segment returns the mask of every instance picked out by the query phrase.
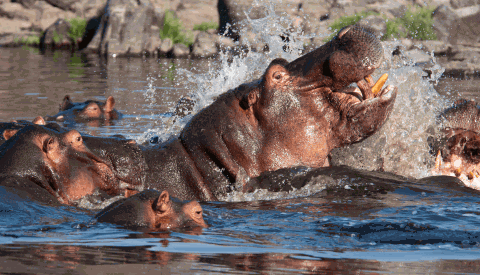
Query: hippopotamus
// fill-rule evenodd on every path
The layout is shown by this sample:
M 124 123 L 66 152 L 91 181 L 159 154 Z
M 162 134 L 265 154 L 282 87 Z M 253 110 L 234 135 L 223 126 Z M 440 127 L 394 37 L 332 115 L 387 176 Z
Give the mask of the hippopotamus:
M 375 94 L 372 89 L 374 85 L 371 75 L 381 64 L 383 57 L 382 45 L 371 29 L 357 25 L 353 25 L 340 30 L 336 37 L 319 48 L 291 62 L 281 59 L 273 60 L 260 79 L 239 86 L 219 96 L 216 101 L 196 114 L 178 136 L 163 144 L 142 147 L 148 167 L 146 187 L 166 191 L 170 194 L 181 199 L 209 201 L 219 199 L 232 190 L 243 191 L 244 185 L 250 178 L 259 176 L 262 172 L 297 166 L 320 167 L 328 164 L 327 157 L 332 149 L 361 141 L 374 133 L 381 127 L 391 111 L 396 97 L 397 88 L 390 85 Z M 358 87 L 351 87 L 354 82 Z
M 127 140 L 112 138 L 83 137 L 75 130 L 67 131 L 55 124 L 39 125 L 33 124 L 26 124 L 0 146 L 0 185 L 10 191 L 24 196 L 36 201 L 52 204 L 58 202 L 72 205 L 77 200 L 98 190 L 106 193 L 111 196 L 132 194 L 143 187 L 145 167 L 142 154 L 135 142 Z M 92 150 L 85 145 L 84 139 L 88 140 Z
M 47 116 L 46 119 L 48 121 L 55 121 L 78 122 L 89 122 L 102 121 L 108 125 L 111 120 L 116 120 L 121 118 L 121 113 L 114 108 L 115 104 L 115 100 L 113 96 L 109 96 L 105 102 L 103 102 L 92 100 L 88 100 L 84 102 L 72 102 L 69 95 L 66 95 L 64 98 L 62 103 L 60 104 L 59 113 L 53 116 Z
M 436 158 L 434 172 L 446 175 L 454 175 L 460 178 L 469 186 L 476 189 L 480 189 L 480 185 L 469 181 L 476 179 L 480 176 L 480 108 L 474 101 L 461 99 L 455 102 L 453 106 L 441 113 L 440 117 L 443 123 L 442 136 L 434 145 L 436 154 Z
M 98 222 L 104 222 L 116 224 L 124 227 L 137 229 L 140 228 L 146 228 L 150 230 L 169 230 L 177 228 L 194 227 L 207 227 L 203 217 L 202 207 L 197 201 L 185 202 L 181 201 L 174 197 L 170 197 L 167 191 L 160 192 L 155 190 L 146 190 L 130 197 L 119 200 L 108 206 L 98 213 L 95 217 Z
M 328 165 L 328 155 L 332 149 L 361 141 L 374 133 L 381 127 L 391 111 L 396 97 L 397 88 L 391 85 L 377 91 L 371 75 L 381 64 L 383 57 L 383 50 L 380 42 L 372 30 L 358 25 L 353 25 L 340 30 L 336 37 L 319 48 L 291 62 L 281 59 L 273 60 L 260 79 L 239 86 L 222 94 L 210 105 L 194 116 L 178 136 L 164 143 L 151 146 L 132 145 L 142 152 L 124 161 L 128 164 L 123 173 L 130 176 L 133 169 L 144 176 L 146 188 L 164 191 L 182 200 L 212 201 L 222 199 L 229 191 L 252 191 L 244 189 L 250 178 L 256 177 L 265 172 L 286 168 L 302 166 L 316 168 Z M 96 147 L 112 154 L 121 161 L 123 149 L 117 145 L 105 143 L 100 138 Z M 86 145 L 90 147 L 88 139 L 84 137 Z

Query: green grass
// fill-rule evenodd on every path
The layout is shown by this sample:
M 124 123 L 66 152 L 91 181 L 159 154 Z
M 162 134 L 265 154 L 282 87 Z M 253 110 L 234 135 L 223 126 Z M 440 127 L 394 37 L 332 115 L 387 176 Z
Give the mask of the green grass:
M 19 44 L 21 44 L 29 46 L 35 46 L 40 44 L 40 37 L 38 36 L 33 35 L 29 36 L 20 38 L 16 38 L 14 39 L 14 43 Z
M 74 41 L 76 41 L 80 38 L 82 37 L 85 32 L 87 24 L 87 20 L 86 19 L 78 18 L 73 18 L 68 20 L 71 26 L 68 33 L 69 37 Z
M 218 22 L 210 21 L 212 22 L 202 22 L 204 23 L 194 25 L 193 30 L 206 31 L 208 31 L 210 29 L 218 29 L 219 27 L 219 26 Z
M 424 7 L 420 8 L 417 8 L 413 10 L 409 8 L 403 17 L 394 19 L 386 19 L 386 32 L 382 38 L 384 40 L 395 38 L 409 38 L 421 40 L 435 40 L 437 37 L 433 30 L 433 13 L 435 7 Z M 330 28 L 333 33 L 331 36 L 327 37 L 325 41 L 329 41 L 337 34 L 339 30 L 346 26 L 355 24 L 363 18 L 372 15 L 381 15 L 378 13 L 373 12 L 363 12 L 349 16 L 345 16 L 337 19 L 330 25 Z
M 187 34 L 184 30 L 182 24 L 179 19 L 175 17 L 173 11 L 166 11 L 165 14 L 164 25 L 162 29 L 160 29 L 160 38 L 163 39 L 170 38 L 174 44 L 180 43 L 189 46 L 193 44 L 193 39 L 191 34 Z
M 414 11 L 408 9 L 403 17 L 398 19 L 400 22 L 407 30 L 406 37 L 421 40 L 433 40 L 437 39 L 436 35 L 433 30 L 433 12 L 435 9 L 435 7 L 424 7 L 422 8 L 418 8 Z

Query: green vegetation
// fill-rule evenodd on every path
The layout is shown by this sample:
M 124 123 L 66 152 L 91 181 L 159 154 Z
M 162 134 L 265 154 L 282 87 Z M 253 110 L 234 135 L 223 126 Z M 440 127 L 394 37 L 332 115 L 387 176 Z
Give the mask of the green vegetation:
M 408 9 L 403 17 L 397 19 L 390 23 L 390 27 L 387 21 L 387 32 L 385 36 L 386 38 L 395 37 L 406 37 L 421 40 L 433 40 L 437 39 L 436 35 L 433 30 L 433 12 L 435 9 L 435 7 L 425 7 L 421 8 L 418 8 L 414 10 Z M 402 31 L 400 26 L 403 26 L 405 28 L 405 32 Z M 390 33 L 388 30 L 390 29 Z
M 20 38 L 15 38 L 14 41 L 15 44 L 21 44 L 29 46 L 36 46 L 40 44 L 40 37 L 35 35 L 33 35 L 29 36 Z
M 194 25 L 193 30 L 206 31 L 208 31 L 210 29 L 218 29 L 219 27 L 219 26 L 218 22 L 210 21 L 212 22 L 202 22 L 204 23 Z
M 163 39 L 170 38 L 174 44 L 179 43 L 189 46 L 193 44 L 193 39 L 191 34 L 187 34 L 184 30 L 182 24 L 179 19 L 175 17 L 174 12 L 170 11 L 165 12 L 164 24 L 163 29 L 160 29 L 160 38 Z
M 87 23 L 86 19 L 78 18 L 73 18 L 68 20 L 71 26 L 69 30 L 68 34 L 71 39 L 76 42 L 78 39 L 82 37 L 85 32 L 87 24 Z
M 55 44 L 59 44 L 63 39 L 63 36 L 62 36 L 55 31 L 54 30 L 52 39 Z
M 436 40 L 436 35 L 433 30 L 433 16 L 434 7 L 421 7 L 423 8 L 408 9 L 403 17 L 394 19 L 386 19 L 386 32 L 382 39 L 383 40 L 394 38 L 409 38 L 421 40 Z M 337 19 L 330 25 L 330 29 L 334 34 L 325 39 L 327 41 L 331 40 L 339 30 L 346 26 L 354 24 L 361 20 L 361 19 L 370 15 L 381 15 L 378 13 L 373 12 L 363 12 L 349 16 L 345 16 Z

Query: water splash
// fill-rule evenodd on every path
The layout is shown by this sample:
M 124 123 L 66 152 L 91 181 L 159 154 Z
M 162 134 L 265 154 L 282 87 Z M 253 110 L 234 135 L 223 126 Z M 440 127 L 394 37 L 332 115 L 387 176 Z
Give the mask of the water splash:
M 433 84 L 441 75 L 442 70 L 433 58 L 433 72 L 430 76 L 421 68 L 416 65 L 415 60 L 409 59 L 404 56 L 392 56 L 393 49 L 398 45 L 394 42 L 383 42 L 386 60 L 382 66 L 376 71 L 375 78 L 384 73 L 389 73 L 387 84 L 398 86 L 398 92 L 394 108 L 389 118 L 383 127 L 375 134 L 360 143 L 343 148 L 334 150 L 332 154 L 334 164 L 340 164 L 368 170 L 383 170 L 405 176 L 420 177 L 431 175 L 431 169 L 434 163 L 434 156 L 432 156 L 428 142 L 428 138 L 437 136 L 440 126 L 437 120 L 438 114 L 448 106 L 448 101 L 435 90 Z
M 398 86 L 398 93 L 394 109 L 384 126 L 373 136 L 360 143 L 336 150 L 332 154 L 334 164 L 369 170 L 383 170 L 405 176 L 420 177 L 431 175 L 434 158 L 429 152 L 428 137 L 437 135 L 439 127 L 437 120 L 438 113 L 447 106 L 447 101 L 435 91 L 433 84 L 440 77 L 443 70 L 432 55 L 432 64 L 430 76 L 417 65 L 415 60 L 403 54 L 392 55 L 399 42 L 383 42 L 385 59 L 382 65 L 373 76 L 376 80 L 383 73 L 389 73 L 387 84 Z M 192 116 L 213 102 L 217 96 L 244 83 L 258 79 L 274 58 L 283 58 L 290 62 L 299 57 L 310 38 L 294 28 L 290 19 L 275 14 L 275 4 L 256 1 L 255 5 L 265 5 L 265 17 L 260 19 L 247 18 L 242 24 L 240 35 L 244 36 L 248 50 L 237 55 L 221 53 L 215 62 L 211 63 L 205 74 L 195 74 L 185 70 L 179 70 L 178 74 L 183 74 L 188 83 L 187 88 L 193 92 L 190 96 L 197 102 L 192 114 L 182 119 L 178 119 L 159 134 L 161 142 L 178 135 Z M 253 51 L 253 43 L 262 43 L 269 46 L 267 51 L 261 52 Z M 251 32 L 257 40 L 247 41 Z M 286 34 L 290 37 L 286 40 L 280 37 Z

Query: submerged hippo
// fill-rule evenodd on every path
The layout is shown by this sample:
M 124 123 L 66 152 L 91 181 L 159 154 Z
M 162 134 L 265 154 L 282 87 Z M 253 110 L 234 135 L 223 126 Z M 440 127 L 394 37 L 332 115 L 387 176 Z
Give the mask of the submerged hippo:
M 32 124 L 25 126 L 19 130 L 0 146 L 0 185 L 8 191 L 28 197 L 38 202 L 72 204 L 83 196 L 92 194 L 98 189 L 112 196 L 129 194 L 129 190 L 135 190 L 143 185 L 145 167 L 142 154 L 137 145 L 127 140 L 108 138 L 83 137 L 75 130 L 67 131 L 55 124 L 48 124 L 44 126 Z M 89 140 L 91 150 L 84 144 L 84 139 Z
M 129 228 L 147 228 L 151 230 L 164 230 L 177 228 L 194 227 L 205 227 L 207 226 L 203 218 L 203 213 L 202 208 L 198 202 L 194 201 L 185 203 L 175 198 L 169 196 L 167 191 L 160 192 L 153 190 L 146 190 L 128 198 L 122 199 L 113 203 L 98 213 L 95 217 L 97 221 L 111 223 L 123 226 Z
M 376 94 L 372 92 L 373 82 L 370 76 L 381 63 L 383 56 L 381 43 L 370 29 L 355 25 L 342 29 L 335 38 L 321 47 L 291 62 L 281 59 L 273 60 L 259 81 L 242 85 L 219 96 L 215 102 L 194 116 L 178 137 L 167 143 L 143 148 L 148 167 L 146 186 L 159 190 L 166 190 L 172 195 L 181 199 L 217 200 L 231 190 L 242 190 L 249 178 L 259 176 L 262 172 L 295 166 L 324 167 L 330 151 L 334 148 L 358 142 L 373 134 L 381 127 L 391 111 L 395 100 L 397 89 L 390 85 Z M 358 88 L 348 86 L 355 82 Z
M 92 100 L 88 100 L 84 102 L 72 102 L 69 95 L 66 95 L 64 98 L 62 103 L 60 104 L 59 113 L 53 116 L 47 116 L 45 120 L 52 121 L 72 121 L 83 122 L 102 121 L 107 122 L 121 118 L 121 113 L 114 108 L 115 104 L 115 100 L 113 96 L 109 96 L 105 102 L 103 102 Z

